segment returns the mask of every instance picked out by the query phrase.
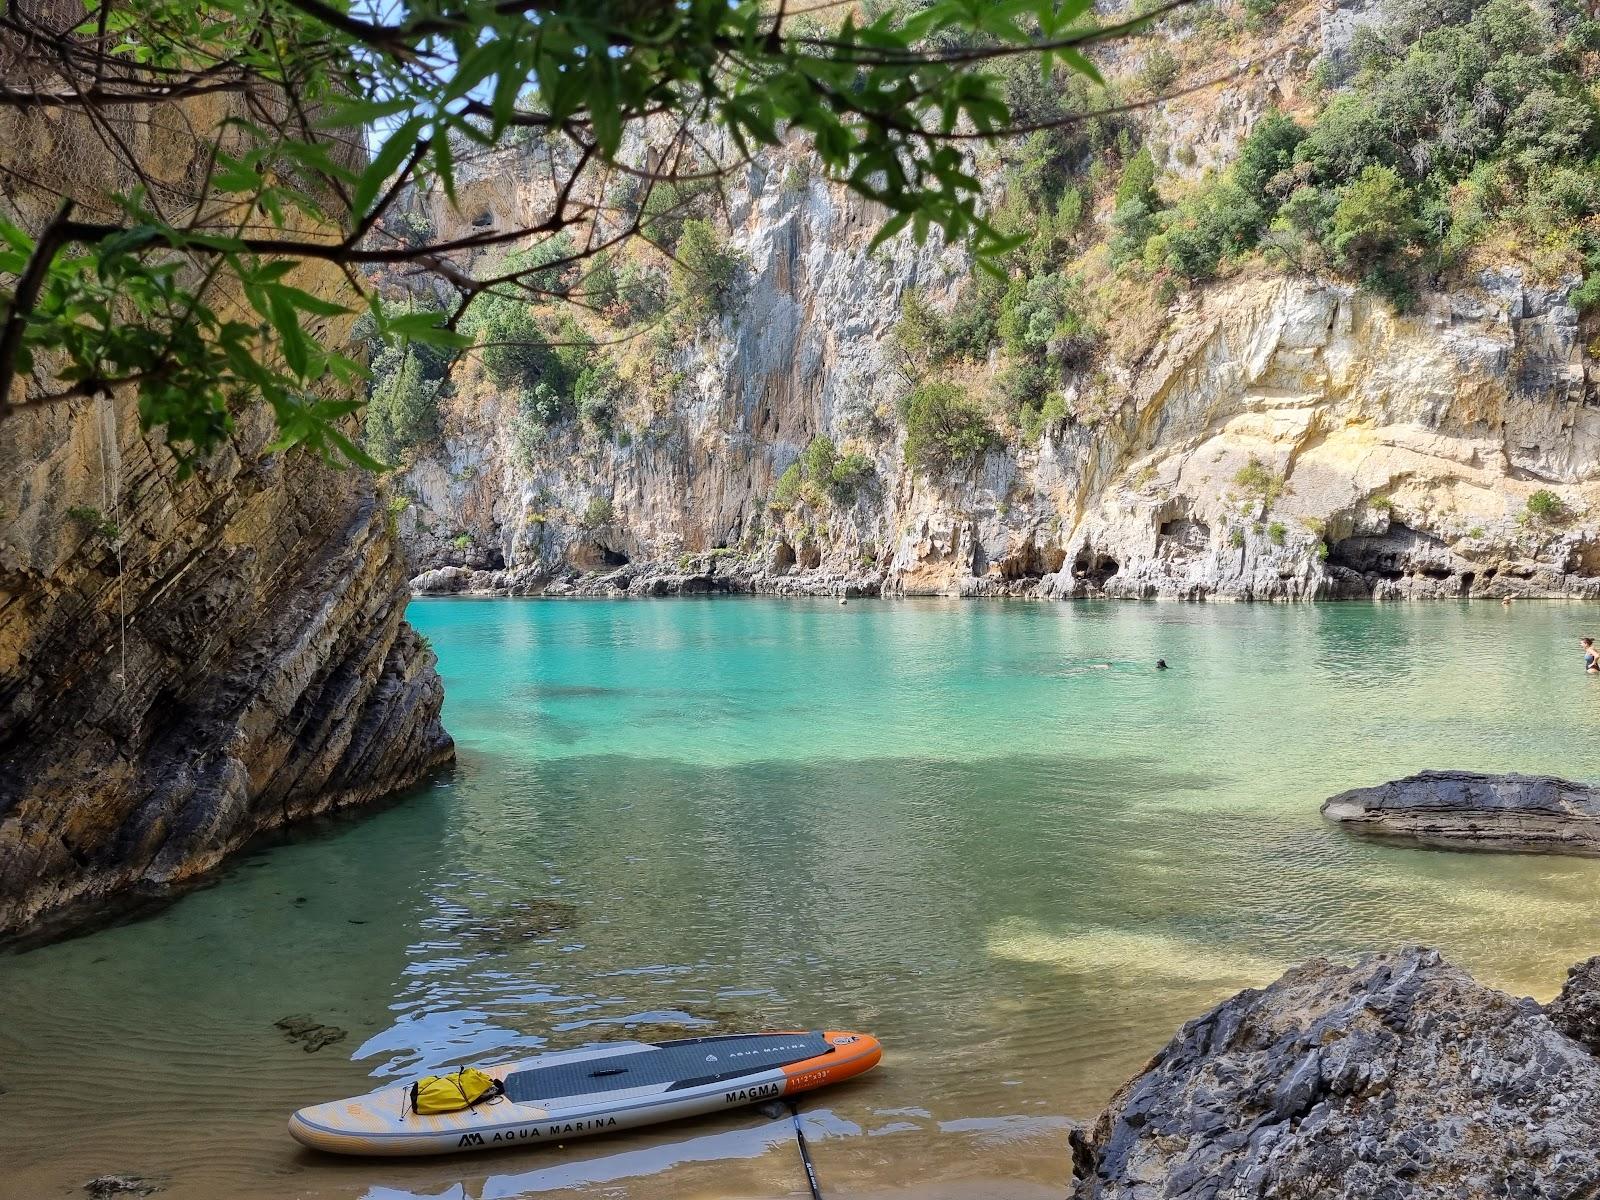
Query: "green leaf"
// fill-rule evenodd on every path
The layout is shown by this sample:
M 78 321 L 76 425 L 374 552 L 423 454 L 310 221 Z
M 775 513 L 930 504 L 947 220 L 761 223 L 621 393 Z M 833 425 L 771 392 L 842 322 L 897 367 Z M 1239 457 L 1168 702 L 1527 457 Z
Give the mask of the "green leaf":
M 298 378 L 307 377 L 312 352 L 309 341 L 300 325 L 296 310 L 288 300 L 278 295 L 269 297 L 268 309 L 273 329 L 277 332 L 284 358 Z
M 456 349 L 469 348 L 473 343 L 472 338 L 445 328 L 440 323 L 442 318 L 440 313 L 423 311 L 396 315 L 388 318 L 386 322 L 387 331 L 392 334 L 425 345 Z
M 351 463 L 376 473 L 384 473 L 391 469 L 388 465 L 381 462 L 364 451 L 335 426 L 330 424 L 326 428 L 327 437 L 336 446 L 343 457 Z
M 875 250 L 882 244 L 902 231 L 907 225 L 912 217 L 910 213 L 902 212 L 893 217 L 882 226 L 869 244 L 868 252 Z
M 1105 80 L 1094 63 L 1078 50 L 1071 48 L 1061 48 L 1056 52 L 1075 69 L 1099 85 L 1105 86 Z
M 31 254 L 34 244 L 34 239 L 18 226 L 0 219 L 0 240 L 3 240 L 14 249 L 25 254 Z
M 375 155 L 356 185 L 352 200 L 352 212 L 359 217 L 364 217 L 391 175 L 399 168 L 414 151 L 426 122 L 421 116 L 415 116 L 402 124 L 389 138 Z
M 416 105 L 415 97 L 404 96 L 384 101 L 357 99 L 338 99 L 325 102 L 324 115 L 313 124 L 315 129 L 333 129 L 371 125 L 390 117 L 409 111 Z
M 282 296 L 299 309 L 320 316 L 335 316 L 347 313 L 351 310 L 345 306 L 320 298 L 293 286 L 281 284 L 274 284 L 271 291 Z

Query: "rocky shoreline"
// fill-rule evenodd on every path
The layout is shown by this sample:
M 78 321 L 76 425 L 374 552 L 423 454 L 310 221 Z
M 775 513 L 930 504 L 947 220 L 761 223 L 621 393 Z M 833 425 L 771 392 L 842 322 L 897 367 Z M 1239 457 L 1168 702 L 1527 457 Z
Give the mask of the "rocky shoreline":
M 1352 789 L 1329 798 L 1321 807 L 1324 817 L 1357 835 L 1427 847 L 1600 856 L 1600 788 L 1550 776 L 1493 775 L 1461 771 L 1427 771 L 1369 788 Z
M 1244 990 L 1191 1022 L 1113 1097 L 1092 1127 L 1072 1134 L 1074 1200 L 1315 1200 L 1424 1200 L 1514 1196 L 1530 1200 L 1564 1200 L 1600 1192 L 1600 1161 L 1592 1150 L 1600 1136 L 1600 1019 L 1600 957 L 1573 967 L 1559 999 L 1545 1006 L 1486 987 L 1430 949 L 1415 947 L 1363 957 L 1350 966 L 1313 958 L 1265 988 Z
M 456 595 L 486 597 L 653 597 L 730 594 L 857 598 L 883 595 L 883 578 L 826 573 L 784 577 L 736 566 L 729 568 L 713 557 L 690 564 L 623 567 L 604 572 L 550 571 L 539 565 L 493 569 L 479 569 L 451 566 L 424 571 L 411 579 L 412 595 Z
M 1023 598 L 1046 600 L 1096 599 L 1270 602 L 1407 600 L 1600 599 L 1600 579 L 1583 581 L 1582 587 L 1513 588 L 1510 584 L 1466 596 L 1439 591 L 1386 590 L 1347 580 L 1293 593 L 1214 591 L 1201 587 L 1175 592 L 1153 583 L 1139 587 L 1120 586 L 1063 570 L 1041 575 L 995 573 L 961 577 L 950 588 L 918 588 L 884 571 L 860 572 L 774 569 L 771 564 L 715 554 L 685 555 L 676 562 L 631 563 L 602 570 L 584 570 L 564 563 L 487 566 L 450 563 L 421 570 L 409 580 L 413 596 L 529 597 L 533 596 L 620 598 L 729 594 L 832 598 L 892 597 Z

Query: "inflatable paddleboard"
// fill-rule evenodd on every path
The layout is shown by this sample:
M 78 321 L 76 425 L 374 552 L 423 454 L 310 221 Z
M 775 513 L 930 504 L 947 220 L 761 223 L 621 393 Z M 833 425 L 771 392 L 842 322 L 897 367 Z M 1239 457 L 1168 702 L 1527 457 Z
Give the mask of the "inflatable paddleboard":
M 881 1044 L 868 1034 L 839 1031 L 807 1031 L 715 1036 L 653 1043 L 623 1042 L 479 1068 L 504 1084 L 504 1094 L 465 1111 L 420 1116 L 411 1109 L 408 1082 L 354 1098 L 305 1107 L 290 1117 L 289 1132 L 300 1143 L 319 1150 L 352 1155 L 423 1155 L 557 1142 L 768 1101 L 848 1079 L 874 1067 L 881 1057 Z

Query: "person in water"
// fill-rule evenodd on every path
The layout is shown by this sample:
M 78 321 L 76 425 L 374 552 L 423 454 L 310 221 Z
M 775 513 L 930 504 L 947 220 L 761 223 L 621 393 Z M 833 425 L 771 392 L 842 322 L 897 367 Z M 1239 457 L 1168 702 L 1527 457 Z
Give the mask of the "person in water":
M 1600 652 L 1596 651 L 1593 637 L 1581 637 L 1580 642 L 1584 655 L 1585 669 L 1587 673 L 1600 673 Z
M 1169 670 L 1168 665 L 1164 659 L 1158 659 L 1155 665 L 1155 669 L 1160 670 Z

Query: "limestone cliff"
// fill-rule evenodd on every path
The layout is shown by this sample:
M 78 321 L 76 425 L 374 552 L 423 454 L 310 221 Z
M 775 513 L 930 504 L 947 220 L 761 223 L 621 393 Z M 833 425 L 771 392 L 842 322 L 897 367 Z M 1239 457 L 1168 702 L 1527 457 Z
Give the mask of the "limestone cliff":
M 442 693 L 433 655 L 404 621 L 406 572 L 387 512 L 369 475 L 331 468 L 303 452 L 270 453 L 271 415 L 243 404 L 233 436 L 183 479 L 161 437 L 141 434 L 133 395 L 20 408 L 0 425 L 0 936 L 52 915 L 68 924 L 90 901 L 190 881 L 254 835 L 314 813 L 363 804 L 411 784 L 453 752 L 439 719 Z M 7 126 L 8 161 L 30 179 L 109 169 L 84 129 L 73 120 L 37 115 Z M 194 166 L 183 145 L 151 123 L 131 134 L 147 170 L 179 177 Z M 0 198 L 10 211 L 37 218 L 40 197 L 22 186 Z M 340 282 L 333 273 L 304 283 L 332 295 Z M 43 372 L 17 387 L 44 388 Z
M 1048 430 L 1035 449 L 1015 444 L 987 454 L 966 477 L 936 486 L 907 470 L 892 432 L 873 438 L 872 424 L 898 379 L 881 350 L 899 289 L 928 276 L 923 260 L 875 270 L 834 245 L 808 259 L 804 249 L 837 234 L 831 196 L 757 226 L 745 244 L 756 266 L 745 316 L 684 355 L 693 380 L 657 430 L 626 445 L 588 446 L 572 431 L 525 467 L 514 452 L 508 414 L 494 400 L 463 403 L 439 452 L 414 465 L 405 483 L 422 503 L 406 524 L 423 566 L 472 565 L 475 551 L 547 588 L 577 570 L 640 560 L 674 565 L 687 551 L 690 576 L 718 567 L 732 586 L 782 590 L 784 581 L 905 593 L 981 594 L 1036 587 L 1042 594 L 1267 598 L 1595 594 L 1600 524 L 1588 517 L 1550 528 L 1520 520 L 1534 491 L 1553 487 L 1578 514 L 1600 501 L 1600 427 L 1573 311 L 1560 288 L 1527 286 L 1515 271 L 1485 275 L 1473 289 L 1427 297 L 1420 311 L 1402 317 L 1347 284 L 1273 277 L 1243 279 L 1173 307 L 1167 328 L 1141 360 L 1121 365 L 1130 395 L 1103 420 Z M 740 575 L 730 554 L 698 562 L 695 556 L 739 546 L 781 472 L 818 432 L 872 447 L 880 486 L 819 529 L 770 530 Z M 583 530 L 578 519 L 598 487 L 615 514 L 606 530 Z M 1254 459 L 1268 482 L 1248 488 L 1235 482 Z M 471 545 L 422 535 L 430 527 Z M 446 573 L 443 587 L 475 579 Z
M 968 468 L 932 478 L 908 468 L 895 403 L 911 386 L 890 338 L 908 290 L 949 313 L 972 269 L 961 253 L 899 239 L 868 253 L 878 218 L 790 150 L 758 158 L 725 192 L 717 214 L 747 265 L 739 299 L 724 317 L 674 346 L 635 386 L 620 434 L 598 437 L 575 422 L 550 428 L 533 446 L 517 434 L 517 400 L 466 369 L 442 409 L 442 437 L 414 454 L 400 484 L 415 502 L 400 521 L 421 589 L 607 593 L 709 590 L 1270 598 L 1591 595 L 1600 589 L 1600 413 L 1570 276 L 1543 279 L 1517 258 L 1473 267 L 1402 314 L 1347 281 L 1249 266 L 1203 288 L 1118 295 L 1106 320 L 1113 330 L 1095 358 L 1064 379 L 1068 414 L 1029 437 L 1014 427 Z M 1220 66 L 1248 68 L 1221 86 L 1160 105 L 1144 121 L 1144 140 L 1178 183 L 1226 160 L 1268 108 L 1301 109 L 1315 62 L 1338 56 L 1372 5 L 1280 6 L 1272 28 Z M 543 176 L 527 156 L 507 150 L 464 168 L 457 208 L 432 195 L 410 200 L 444 233 L 513 223 L 532 210 Z M 851 499 L 773 509 L 777 480 L 819 434 L 872 460 L 871 479 Z M 1562 521 L 1529 520 L 1529 498 L 1541 491 L 1558 497 Z M 1000 368 L 992 355 L 964 381 L 992 388 Z

